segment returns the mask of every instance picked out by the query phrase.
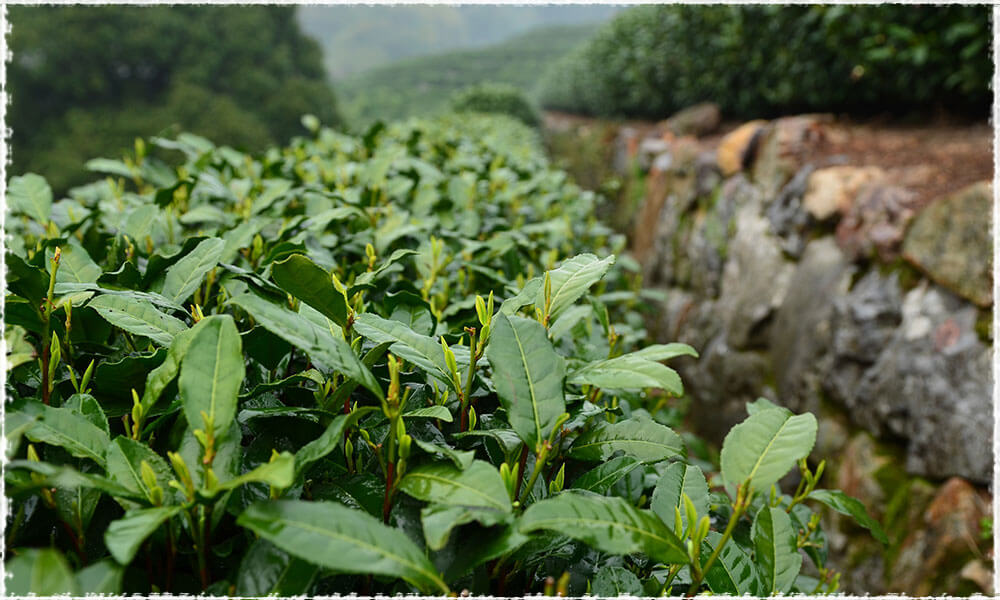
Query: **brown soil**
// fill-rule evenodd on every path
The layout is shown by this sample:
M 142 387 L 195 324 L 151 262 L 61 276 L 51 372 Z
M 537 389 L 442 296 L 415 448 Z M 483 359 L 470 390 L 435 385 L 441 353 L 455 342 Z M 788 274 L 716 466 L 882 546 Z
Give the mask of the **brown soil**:
M 993 128 L 985 121 L 969 123 L 938 118 L 922 124 L 896 123 L 886 119 L 865 121 L 835 120 L 826 127 L 826 142 L 818 154 L 809 158 L 818 166 L 828 164 L 870 165 L 884 168 L 891 181 L 911 190 L 917 195 L 916 202 L 920 206 L 974 182 L 994 179 Z M 563 113 L 550 112 L 545 114 L 545 128 L 555 130 L 564 130 L 595 123 L 600 120 Z M 717 133 L 698 139 L 698 145 L 705 149 L 712 149 L 726 133 L 739 126 L 741 122 L 729 122 L 722 125 Z M 616 122 L 619 126 L 635 128 L 641 138 L 658 133 L 658 123 L 632 120 Z

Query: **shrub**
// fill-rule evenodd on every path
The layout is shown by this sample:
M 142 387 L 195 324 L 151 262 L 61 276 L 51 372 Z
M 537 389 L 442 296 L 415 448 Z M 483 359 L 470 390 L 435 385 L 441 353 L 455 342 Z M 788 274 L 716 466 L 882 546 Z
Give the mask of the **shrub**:
M 35 171 L 43 174 L 59 194 L 88 179 L 82 165 L 87 158 L 118 153 L 132 145 L 134 138 L 156 132 L 192 130 L 223 143 L 257 151 L 302 132 L 299 119 L 304 112 L 315 113 L 326 122 L 338 122 L 335 98 L 325 78 L 320 47 L 298 29 L 294 7 L 158 6 L 154 7 L 94 6 L 19 6 L 11 8 L 11 50 L 8 85 L 11 101 L 8 124 L 12 127 L 12 155 L 15 172 Z
M 534 127 L 538 126 L 541 120 L 537 110 L 527 99 L 518 88 L 506 84 L 484 83 L 475 86 L 471 86 L 456 93 L 451 99 L 451 109 L 456 112 L 473 112 L 502 114 L 515 118 L 528 125 Z
M 758 400 L 724 442 L 720 471 L 707 455 L 688 451 L 668 408 L 684 391 L 679 376 L 663 362 L 696 355 L 686 344 L 645 344 L 634 265 L 613 255 L 624 244 L 593 217 L 594 196 L 567 183 L 563 173 L 549 169 L 530 129 L 508 118 L 464 116 L 457 123 L 420 121 L 376 127 L 356 138 L 303 121 L 316 135 L 252 156 L 189 134 L 151 141 L 154 148 L 181 152 L 183 164 L 173 170 L 151 157 L 144 142 L 125 161 L 95 159 L 87 166 L 110 177 L 77 189 L 56 203 L 45 179 L 31 173 L 11 179 L 5 340 L 8 344 L 5 493 L 12 510 L 7 530 L 9 589 L 13 594 L 197 592 L 237 595 L 474 591 L 508 596 L 539 592 L 614 594 L 818 592 L 837 589 L 814 507 L 828 504 L 885 538 L 857 500 L 815 486 L 823 468 L 808 465 L 817 421 Z M 804 481 L 792 496 L 781 492 L 776 482 L 798 463 Z M 822 579 L 800 575 L 804 552 Z
M 985 113 L 991 99 L 989 84 L 991 74 L 989 10 L 981 6 L 812 6 L 744 5 L 740 6 L 640 6 L 623 13 L 585 45 L 553 65 L 543 79 L 541 98 L 544 107 L 594 114 L 661 118 L 689 105 L 708 100 L 715 102 L 730 116 L 748 118 L 803 111 L 897 112 L 941 107 Z

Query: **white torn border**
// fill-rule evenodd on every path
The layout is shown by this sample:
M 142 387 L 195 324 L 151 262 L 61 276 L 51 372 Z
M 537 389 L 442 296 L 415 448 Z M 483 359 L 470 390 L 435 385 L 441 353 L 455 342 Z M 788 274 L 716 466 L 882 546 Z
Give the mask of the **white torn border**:
M 1000 5 L 994 5 L 992 10 L 994 71 L 993 84 L 994 100 L 991 123 L 994 129 L 993 153 L 994 157 L 992 233 L 993 243 L 993 334 L 994 338 L 993 359 L 993 438 L 994 480 L 992 488 L 994 533 L 993 540 L 993 588 L 1000 591 L 1000 571 L 997 560 L 1000 555 L 1000 540 L 994 531 L 1000 516 L 1000 506 L 996 494 L 996 482 L 1000 477 L 1000 418 L 997 400 L 1000 395 L 1000 379 L 997 375 L 1000 364 L 1000 352 L 997 347 L 996 334 L 1000 329 L 1000 315 L 995 308 L 1000 294 L 1000 246 L 997 242 L 1000 231 L 997 220 L 1000 209 L 1000 138 L 997 130 L 1000 114 L 997 92 L 1000 87 L 1000 36 L 996 27 L 1000 20 Z M 0 44 L 0 56 L 4 57 L 0 71 L 0 123 L 4 136 L 4 142 L 0 151 L 0 229 L 0 276 L 6 291 L 6 199 L 8 155 L 10 133 L 5 120 L 9 101 L 6 84 L 7 65 L 12 58 L 6 42 L 10 29 L 7 19 L 7 4 L 26 5 L 43 4 L 37 1 L 0 2 L 0 30 L 3 34 Z M 439 2 L 432 0 L 399 0 L 391 2 L 379 0 L 368 0 L 365 5 L 439 4 L 444 5 L 468 4 L 505 5 L 525 5 L 616 4 L 620 5 L 659 4 L 654 0 L 611 0 L 603 2 L 594 2 L 567 0 L 550 0 L 546 2 L 507 0 L 463 0 L 459 2 Z M 224 0 L 175 0 L 171 2 L 140 2 L 125 0 L 78 0 L 59 4 L 104 5 L 113 4 L 206 4 L 221 5 L 238 3 Z M 0 433 L 3 437 L 3 452 L 0 456 L 0 476 L 3 475 L 7 461 L 7 446 L 5 425 L 6 385 L 0 387 Z M 347 0 L 330 0 L 326 2 L 298 2 L 294 0 L 243 0 L 237 4 L 293 4 L 300 5 L 347 4 L 363 4 Z M 0 597 L 6 597 L 5 547 L 0 549 Z M 681 0 L 674 4 L 758 4 L 750 0 L 730 2 Z M 0 369 L 6 375 L 7 355 L 6 340 L 0 335 Z M 877 4 L 878 0 L 831 0 L 824 4 Z M 894 594 L 881 596 L 837 596 L 844 599 L 863 598 L 899 598 L 906 597 Z M 0 496 L 0 510 L 6 523 L 8 504 L 5 494 Z M 936 0 L 908 0 L 912 4 L 938 4 Z M 157 595 L 150 597 L 195 598 L 191 595 Z M 796 1 L 788 3 L 803 4 L 807 3 Z M 362 598 L 354 594 L 344 596 Z

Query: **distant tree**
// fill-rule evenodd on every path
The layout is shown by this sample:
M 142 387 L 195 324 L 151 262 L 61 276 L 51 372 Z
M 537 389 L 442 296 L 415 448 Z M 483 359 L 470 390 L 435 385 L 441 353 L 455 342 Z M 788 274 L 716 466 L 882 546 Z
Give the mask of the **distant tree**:
M 319 45 L 300 31 L 293 7 L 263 6 L 199 6 L 20 6 L 10 8 L 12 61 L 8 67 L 8 90 L 12 97 L 7 119 L 12 130 L 12 174 L 34 171 L 45 175 L 58 193 L 86 179 L 79 167 L 90 157 L 117 154 L 137 137 L 184 129 L 245 149 L 260 149 L 301 132 L 300 118 L 305 112 L 317 115 L 325 124 L 341 124 L 335 98 L 326 80 Z

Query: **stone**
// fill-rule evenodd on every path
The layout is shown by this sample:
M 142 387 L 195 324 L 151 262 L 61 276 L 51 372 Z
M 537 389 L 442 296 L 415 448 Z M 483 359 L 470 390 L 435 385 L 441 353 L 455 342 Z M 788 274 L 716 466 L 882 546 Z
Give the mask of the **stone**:
M 614 142 L 612 163 L 614 171 L 620 175 L 625 176 L 629 174 L 632 163 L 638 151 L 639 139 L 639 133 L 637 129 L 633 127 L 626 126 L 620 128 Z
M 990 349 L 981 342 L 975 330 L 976 308 L 947 291 L 926 281 L 907 293 L 902 304 L 902 320 L 890 342 L 884 346 L 874 364 L 865 371 L 854 392 L 845 397 L 852 420 L 875 433 L 898 437 L 906 442 L 906 468 L 909 473 L 938 478 L 957 476 L 985 484 L 992 478 L 992 459 L 991 455 L 993 419 Z
M 772 198 L 789 179 L 826 146 L 825 126 L 833 119 L 824 115 L 802 115 L 777 119 L 768 123 L 759 140 L 753 161 L 752 172 L 752 179 L 762 186 L 766 197 Z
M 798 258 L 804 249 L 809 227 L 813 223 L 809 213 L 802 208 L 802 197 L 804 196 L 809 178 L 814 169 L 813 165 L 807 164 L 781 189 L 774 201 L 767 205 L 766 213 L 771 225 L 772 230 L 781 240 L 781 249 L 794 258 Z
M 845 215 L 854 202 L 856 196 L 863 186 L 884 179 L 885 172 L 879 167 L 834 166 L 816 170 L 810 175 L 802 203 L 806 211 L 817 221 L 821 222 L 837 215 Z
M 671 147 L 671 143 L 665 140 L 658 138 L 644 138 L 639 142 L 637 150 L 636 159 L 640 168 L 646 172 L 650 169 L 656 156 L 669 151 Z
M 727 332 L 726 343 L 734 349 L 744 349 L 756 344 L 766 343 L 766 327 L 775 310 L 782 304 L 794 269 L 792 263 L 784 258 L 777 240 L 769 231 L 769 223 L 760 213 L 760 206 L 755 203 L 738 206 L 735 216 L 735 234 L 728 244 L 727 259 L 723 270 L 718 307 L 719 315 Z
M 690 416 L 698 433 L 711 443 L 720 444 L 732 427 L 746 419 L 746 403 L 751 402 L 762 396 L 774 398 L 774 391 L 767 383 L 767 374 L 770 370 L 769 359 L 765 353 L 752 351 L 737 351 L 727 345 L 724 333 L 719 334 L 703 348 L 699 359 L 683 366 L 678 365 L 678 370 L 692 399 Z
M 792 274 L 784 300 L 775 315 L 771 329 L 769 345 L 774 364 L 779 403 L 798 413 L 807 411 L 818 413 L 820 408 L 821 384 L 826 375 L 820 367 L 822 357 L 829 353 L 832 334 L 831 320 L 834 312 L 834 301 L 847 294 L 851 278 L 850 265 L 830 235 L 810 242 Z
M 882 183 L 875 183 L 862 187 L 855 200 L 837 225 L 836 233 L 837 243 L 852 261 L 868 257 L 874 254 L 886 264 L 897 258 L 906 228 L 914 214 L 916 194 L 904 188 Z
M 717 129 L 721 121 L 721 113 L 717 104 L 708 102 L 693 105 L 679 111 L 664 121 L 661 126 L 674 135 L 679 136 L 691 135 L 697 137 L 703 136 L 711 133 Z
M 991 216 L 993 201 L 992 183 L 984 181 L 970 185 L 955 193 L 932 203 L 915 217 L 905 235 L 902 252 L 904 258 L 926 273 L 934 281 L 982 307 L 988 307 L 993 303 Z
M 902 291 L 896 274 L 883 275 L 877 271 L 871 271 L 858 281 L 846 296 L 834 299 L 833 345 L 832 352 L 839 362 L 848 361 L 868 366 L 876 362 L 882 349 L 889 345 L 902 319 Z
M 755 120 L 746 123 L 724 136 L 719 143 L 716 152 L 717 163 L 723 176 L 728 177 L 737 173 L 744 169 L 762 132 L 767 120 Z
M 939 489 L 923 515 L 922 523 L 913 528 L 902 544 L 892 570 L 892 592 L 899 592 L 914 596 L 968 593 L 983 591 L 980 583 L 974 583 L 974 589 L 962 589 L 962 580 L 969 580 L 961 574 L 969 560 L 982 557 L 988 544 L 979 537 L 980 521 L 991 514 L 991 498 L 960 477 L 949 478 Z

